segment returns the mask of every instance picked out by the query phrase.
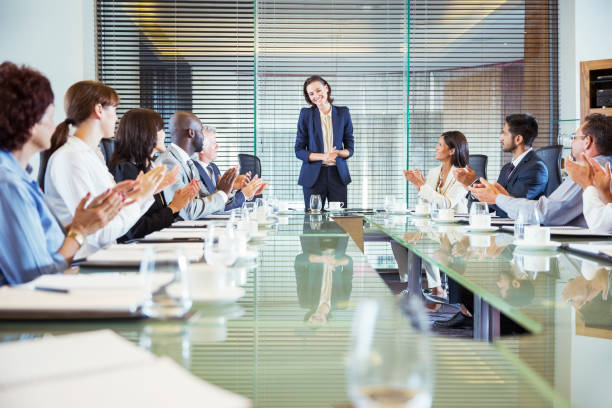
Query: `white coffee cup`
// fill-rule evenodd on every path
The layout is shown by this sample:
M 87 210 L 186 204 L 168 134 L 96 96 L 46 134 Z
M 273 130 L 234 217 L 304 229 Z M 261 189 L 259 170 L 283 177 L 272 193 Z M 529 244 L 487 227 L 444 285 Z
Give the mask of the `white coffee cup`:
M 525 270 L 531 272 L 548 272 L 550 269 L 550 257 L 542 256 L 524 255 L 523 261 L 523 265 Z
M 445 221 L 454 221 L 454 210 L 452 209 L 439 209 L 438 212 L 438 220 Z
M 545 244 L 549 242 L 550 238 L 550 228 L 546 227 L 542 227 L 538 225 L 526 225 L 524 228 L 524 238 L 525 242 L 533 244 Z
M 328 204 L 328 209 L 331 210 L 339 210 L 343 209 L 344 206 L 344 202 L 330 201 Z
M 225 267 L 218 265 L 212 265 L 201 263 L 191 264 L 188 272 L 189 282 L 193 299 L 204 298 L 214 295 L 227 286 L 227 273 Z
M 415 208 L 415 213 L 419 215 L 424 215 L 429 214 L 429 206 L 426 204 L 417 204 Z
M 490 227 L 491 225 L 491 216 L 487 214 L 475 214 L 470 216 L 470 224 L 472 227 L 483 228 Z

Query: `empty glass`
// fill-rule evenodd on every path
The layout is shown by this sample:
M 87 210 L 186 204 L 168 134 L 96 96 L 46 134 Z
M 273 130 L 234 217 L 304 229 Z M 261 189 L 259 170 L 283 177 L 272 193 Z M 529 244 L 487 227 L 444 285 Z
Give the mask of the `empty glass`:
M 204 253 L 205 259 L 207 264 L 229 266 L 234 264 L 238 256 L 238 252 L 235 229 L 233 224 L 228 222 L 225 226 L 213 222 L 207 227 L 208 233 L 204 246 Z
M 384 197 L 384 210 L 389 213 L 394 211 L 396 206 L 396 200 L 394 196 L 389 195 Z
M 470 209 L 469 216 L 469 220 L 470 226 L 478 228 L 490 227 L 491 223 L 491 217 L 489 211 L 488 204 L 483 202 L 472 202 Z
M 355 312 L 352 329 L 351 344 L 347 367 L 347 384 L 349 396 L 354 407 L 430 407 L 432 402 L 433 364 L 429 343 L 425 313 L 422 306 L 417 299 L 411 298 L 407 307 L 413 312 L 421 331 L 413 329 L 397 304 L 391 301 L 367 299 L 359 303 Z
M 168 250 L 156 250 L 148 247 L 140 264 L 140 274 L 144 296 L 144 300 L 142 308 L 143 314 L 150 317 L 161 319 L 167 319 L 181 317 L 190 310 L 192 304 L 187 273 L 189 262 L 180 249 Z
M 515 221 L 514 228 L 514 236 L 515 240 L 523 240 L 525 237 L 525 226 L 529 225 L 538 226 L 540 225 L 540 217 L 537 208 L 523 208 L 525 207 L 519 209 L 518 215 Z
M 314 213 L 320 213 L 322 208 L 322 200 L 320 195 L 316 194 L 312 194 L 310 197 L 309 206 L 311 212 Z

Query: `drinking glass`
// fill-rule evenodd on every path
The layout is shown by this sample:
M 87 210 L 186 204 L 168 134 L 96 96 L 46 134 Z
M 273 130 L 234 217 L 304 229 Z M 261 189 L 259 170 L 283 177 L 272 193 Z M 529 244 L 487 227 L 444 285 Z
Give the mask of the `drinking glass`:
M 228 222 L 224 225 L 216 223 L 212 223 L 207 227 L 208 235 L 204 245 L 204 253 L 205 259 L 207 264 L 230 266 L 234 264 L 237 258 L 238 252 L 235 229 L 233 224 Z
M 529 209 L 531 208 L 521 208 L 515 221 L 514 228 L 514 236 L 515 240 L 524 240 L 524 234 L 525 226 L 529 225 L 540 226 L 540 217 L 537 208 Z
M 486 227 L 491 225 L 491 220 L 489 212 L 488 204 L 483 202 L 472 202 L 470 209 L 469 216 L 469 220 L 470 226 L 477 227 Z
M 322 200 L 320 195 L 316 194 L 312 194 L 310 197 L 310 211 L 313 213 L 320 213 L 322 208 Z
M 355 407 L 431 407 L 432 399 L 433 363 L 429 343 L 425 313 L 422 306 L 416 298 L 410 298 L 408 307 L 413 313 L 420 331 L 413 329 L 396 302 L 388 300 L 365 299 L 358 304 L 355 312 L 352 329 L 351 344 L 347 367 L 347 384 L 349 397 Z
M 388 195 L 384 197 L 384 210 L 389 213 L 395 211 L 396 201 L 394 196 L 393 196 Z
M 140 274 L 144 296 L 144 300 L 142 308 L 143 314 L 150 317 L 161 319 L 168 319 L 181 317 L 190 310 L 192 304 L 187 273 L 189 263 L 181 249 L 165 250 L 157 250 L 153 248 L 147 248 L 140 264 Z
M 269 212 L 269 208 L 267 204 L 267 202 L 260 198 L 258 198 L 255 203 L 255 212 L 257 217 L 257 221 L 260 223 L 266 223 L 267 221 L 268 216 Z

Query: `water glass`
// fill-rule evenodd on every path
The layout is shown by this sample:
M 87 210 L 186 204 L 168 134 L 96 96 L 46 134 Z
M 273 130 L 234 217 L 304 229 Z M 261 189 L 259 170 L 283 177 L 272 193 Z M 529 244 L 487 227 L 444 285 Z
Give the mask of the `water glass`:
M 472 202 L 469 215 L 469 220 L 470 226 L 475 227 L 491 227 L 491 217 L 489 211 L 488 204 L 483 202 Z
M 322 199 L 320 195 L 316 194 L 312 194 L 310 197 L 309 207 L 311 212 L 314 213 L 320 213 L 322 208 Z
M 207 229 L 208 233 L 204 246 L 204 253 L 205 259 L 207 264 L 229 266 L 234 264 L 238 255 L 238 250 L 236 240 L 236 232 L 233 224 L 228 222 L 224 226 L 217 223 L 210 223 Z
M 168 250 L 157 250 L 153 248 L 147 248 L 140 264 L 140 275 L 144 297 L 142 309 L 144 315 L 159 319 L 167 319 L 183 317 L 191 309 L 192 301 L 190 294 L 189 282 L 187 273 L 189 263 L 186 257 L 180 249 Z
M 384 210 L 389 213 L 394 211 L 396 207 L 396 200 L 394 196 L 392 196 L 388 195 L 384 197 Z
M 365 299 L 358 304 L 355 312 L 352 329 L 351 344 L 347 367 L 347 384 L 349 397 L 355 407 L 431 407 L 432 399 L 433 367 L 432 355 L 430 349 L 427 329 L 428 325 L 423 307 L 416 298 L 411 298 L 408 306 L 414 314 L 414 318 L 419 321 L 420 331 L 413 329 L 397 304 L 389 300 Z
M 531 225 L 534 226 L 540 226 L 540 219 L 538 210 L 535 208 L 531 209 L 527 208 L 521 208 L 515 221 L 514 228 L 514 236 L 515 240 L 525 240 L 525 226 Z

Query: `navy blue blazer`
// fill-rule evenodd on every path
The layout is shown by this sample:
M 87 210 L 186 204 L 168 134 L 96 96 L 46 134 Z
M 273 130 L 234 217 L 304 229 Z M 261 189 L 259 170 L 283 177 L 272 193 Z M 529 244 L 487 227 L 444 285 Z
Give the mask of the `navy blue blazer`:
M 544 195 L 548 181 L 548 171 L 544 161 L 537 156 L 533 150 L 525 156 L 511 174 L 507 181 L 502 184 L 498 177 L 498 183 L 504 187 L 512 197 L 519 198 L 526 198 L 530 200 L 537 200 L 540 196 Z M 494 207 L 498 216 L 506 218 L 507 214 L 501 209 Z M 510 161 L 500 170 L 500 175 L 504 173 L 504 168 L 511 165 Z
M 303 161 L 298 181 L 298 184 L 308 188 L 313 187 L 319 175 L 322 163 L 321 161 L 317 161 L 309 162 L 308 157 L 310 153 L 324 153 L 324 146 L 319 109 L 315 106 L 308 108 L 301 108 L 297 129 L 297 135 L 295 145 L 295 154 L 298 159 Z M 333 144 L 337 150 L 348 149 L 350 158 L 353 154 L 354 146 L 353 127 L 348 107 L 332 106 Z M 336 162 L 337 169 L 341 180 L 343 184 L 347 185 L 352 181 L 345 158 L 337 157 Z

